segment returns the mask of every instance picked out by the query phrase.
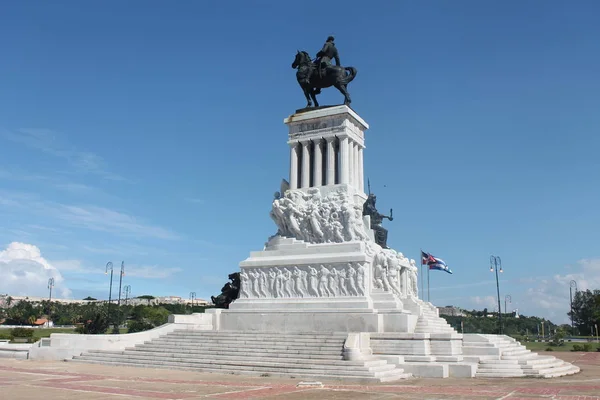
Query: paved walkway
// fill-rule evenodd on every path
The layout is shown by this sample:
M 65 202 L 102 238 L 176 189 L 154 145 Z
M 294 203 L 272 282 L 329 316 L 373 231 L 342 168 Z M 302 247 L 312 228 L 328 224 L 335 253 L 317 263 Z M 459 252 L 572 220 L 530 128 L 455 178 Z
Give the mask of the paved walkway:
M 332 399 L 475 399 L 530 400 L 534 399 L 581 400 L 600 400 L 600 353 L 549 353 L 580 366 L 582 371 L 574 376 L 551 379 L 523 378 L 501 379 L 429 379 L 417 378 L 395 382 L 365 386 L 346 382 L 341 383 L 319 380 L 325 385 L 321 388 L 298 387 L 300 379 L 260 377 L 250 377 L 239 375 L 216 374 L 146 368 L 120 367 L 74 363 L 0 359 L 0 400 L 40 400 L 79 400 L 166 399 L 170 400 L 223 399 L 323 400 Z

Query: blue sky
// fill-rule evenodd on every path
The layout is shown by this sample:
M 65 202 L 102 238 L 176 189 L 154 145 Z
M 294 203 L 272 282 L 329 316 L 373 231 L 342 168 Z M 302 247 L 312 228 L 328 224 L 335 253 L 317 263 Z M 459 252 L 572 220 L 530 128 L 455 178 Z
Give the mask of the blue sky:
M 0 94 L 0 252 L 0 266 L 38 257 L 60 272 L 65 295 L 107 297 L 108 281 L 103 274 L 107 260 L 117 265 L 124 259 L 132 294 L 179 295 L 187 298 L 191 290 L 204 299 L 219 292 L 229 273 L 276 230 L 268 215 L 273 194 L 289 171 L 284 118 L 305 103 L 290 66 L 297 48 L 315 54 L 329 34 L 334 34 L 343 64 L 358 68 L 358 76 L 350 86 L 354 108 L 369 124 L 364 168 L 383 211 L 393 207 L 395 220 L 388 224 L 391 246 L 415 259 L 422 248 L 446 260 L 455 274 L 431 273 L 431 300 L 438 305 L 453 304 L 469 308 L 493 308 L 496 282 L 489 270 L 490 253 L 503 257 L 502 296 L 509 293 L 520 312 L 566 321 L 569 279 L 576 279 L 581 288 L 600 286 L 599 199 L 600 100 L 599 3 L 591 1 L 426 2 L 283 2 L 107 1 L 95 3 L 71 1 L 23 1 L 3 4 L 0 28 L 2 90 Z M 23 286 L 0 287 L 0 291 L 26 290 L 32 294 L 47 293 L 44 278 Z M 321 104 L 338 104 L 342 97 L 333 89 L 320 95 Z M 23 249 L 12 242 L 36 246 Z

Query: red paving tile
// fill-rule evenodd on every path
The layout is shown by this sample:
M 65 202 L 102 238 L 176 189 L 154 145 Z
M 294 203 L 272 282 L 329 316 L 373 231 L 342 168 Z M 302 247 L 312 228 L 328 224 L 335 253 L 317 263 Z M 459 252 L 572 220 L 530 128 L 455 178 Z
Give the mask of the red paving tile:
M 591 384 L 586 384 L 570 377 L 563 384 L 556 380 L 516 380 L 487 381 L 478 379 L 448 380 L 409 380 L 404 384 L 400 383 L 389 385 L 360 385 L 326 384 L 320 391 L 313 388 L 296 387 L 297 379 L 290 383 L 285 380 L 271 381 L 259 378 L 236 377 L 227 381 L 227 377 L 214 375 L 215 380 L 208 374 L 186 375 L 189 379 L 177 379 L 161 378 L 159 371 L 149 369 L 139 375 L 132 374 L 131 369 L 123 369 L 123 376 L 100 369 L 86 369 L 85 371 L 99 371 L 97 374 L 69 372 L 70 365 L 50 364 L 42 364 L 47 368 L 41 368 L 32 363 L 32 368 L 23 368 L 21 364 L 17 366 L 0 366 L 0 371 L 25 375 L 35 375 L 34 379 L 16 379 L 13 383 L 10 376 L 0 377 L 0 387 L 11 386 L 11 390 L 18 390 L 18 386 L 22 385 L 63 390 L 65 394 L 69 392 L 86 392 L 109 399 L 127 396 L 151 399 L 182 399 L 195 398 L 234 399 L 251 399 L 270 398 L 285 399 L 287 394 L 295 393 L 302 397 L 305 390 L 308 399 L 325 399 L 330 396 L 338 398 L 340 393 L 335 395 L 335 391 L 346 391 L 350 397 L 360 394 L 395 394 L 421 399 L 433 397 L 440 398 L 449 397 L 456 398 L 491 398 L 511 400 L 545 398 L 568 400 L 600 400 L 600 379 Z M 187 392 L 171 391 L 168 386 L 178 384 L 193 385 L 199 388 L 208 386 L 230 388 L 224 392 L 201 395 L 194 391 Z M 589 363 L 587 381 L 597 378 L 597 369 L 590 365 L 600 366 L 600 354 L 586 353 L 577 358 Z M 93 384 L 106 380 L 114 382 L 110 387 Z M 166 384 L 158 391 L 150 389 L 151 383 L 155 389 L 161 383 Z M 137 390 L 127 386 L 132 382 L 138 382 Z M 143 383 L 148 383 L 148 390 L 143 387 Z
M 103 387 L 98 386 L 62 383 L 44 382 L 35 383 L 34 386 L 55 388 L 56 389 L 63 389 L 96 393 L 101 393 L 133 396 L 160 399 L 182 399 L 190 397 L 197 397 L 196 393 L 171 393 L 148 391 L 132 389 Z

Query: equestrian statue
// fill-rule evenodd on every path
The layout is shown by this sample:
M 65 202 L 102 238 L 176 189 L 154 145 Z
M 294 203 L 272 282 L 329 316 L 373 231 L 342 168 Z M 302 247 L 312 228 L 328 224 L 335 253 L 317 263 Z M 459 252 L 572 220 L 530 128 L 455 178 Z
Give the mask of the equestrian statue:
M 351 99 L 346 87 L 355 77 L 358 71 L 353 67 L 341 67 L 338 51 L 335 45 L 333 36 L 329 36 L 322 49 L 318 52 L 314 62 L 306 51 L 297 51 L 295 59 L 292 64 L 292 68 L 297 69 L 296 77 L 299 84 L 302 89 L 307 100 L 307 108 L 313 107 L 313 101 L 315 108 L 319 106 L 316 95 L 321 93 L 321 89 L 333 86 L 339 90 L 344 96 L 344 104 L 349 106 Z M 332 59 L 335 60 L 336 65 L 331 64 Z

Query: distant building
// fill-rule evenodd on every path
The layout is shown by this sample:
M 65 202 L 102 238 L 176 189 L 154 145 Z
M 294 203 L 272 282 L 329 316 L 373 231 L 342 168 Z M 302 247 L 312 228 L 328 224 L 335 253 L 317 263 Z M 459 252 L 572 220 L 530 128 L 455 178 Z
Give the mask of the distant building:
M 142 305 L 169 304 L 178 304 L 191 305 L 192 300 L 183 298 L 178 296 L 161 296 L 149 300 L 142 298 L 128 298 L 126 302 L 124 298 L 121 298 L 121 305 L 127 304 L 130 305 Z M 0 294 L 0 307 L 3 308 L 9 307 L 9 298 L 11 298 L 10 305 L 13 305 L 21 301 L 27 301 L 33 303 L 40 303 L 48 300 L 48 297 L 24 296 L 13 296 L 6 294 Z M 85 304 L 99 302 L 105 303 L 108 300 L 89 300 L 67 299 L 52 298 L 52 302 L 67 304 Z M 210 305 L 210 303 L 203 299 L 195 298 L 192 303 L 196 306 L 201 306 Z M 111 298 L 111 304 L 118 304 L 118 298 Z
M 456 316 L 466 316 L 466 313 L 461 308 L 452 306 L 447 306 L 443 307 L 439 307 L 439 315 Z
M 8 307 L 17 303 L 21 301 L 25 301 L 33 303 L 40 303 L 48 300 L 48 297 L 26 296 L 13 296 L 6 294 L 0 296 L 0 307 Z M 51 302 L 55 302 L 65 304 L 86 304 L 96 302 L 99 300 L 87 300 L 67 299 L 63 299 L 53 298 Z M 9 298 L 11 299 L 9 304 Z

